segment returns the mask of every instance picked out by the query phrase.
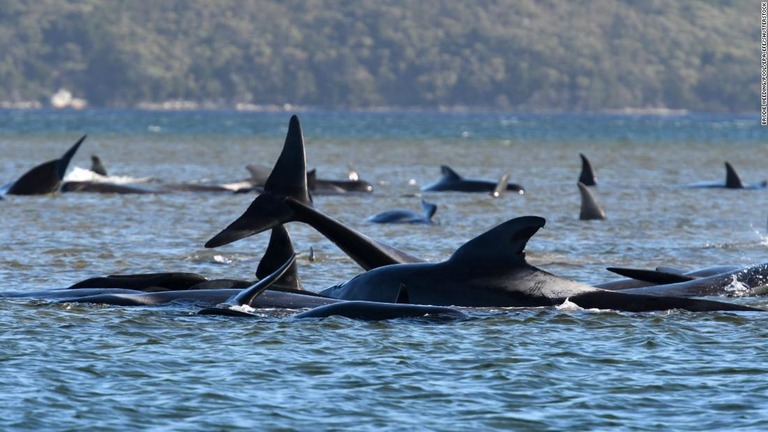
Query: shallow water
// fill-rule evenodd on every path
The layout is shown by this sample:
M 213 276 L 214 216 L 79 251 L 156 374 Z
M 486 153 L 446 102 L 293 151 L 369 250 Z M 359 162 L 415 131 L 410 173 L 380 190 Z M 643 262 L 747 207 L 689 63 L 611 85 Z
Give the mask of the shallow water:
M 368 323 L 339 318 L 297 321 L 284 311 L 265 311 L 263 318 L 244 319 L 198 316 L 187 306 L 125 308 L 61 304 L 25 299 L 0 301 L 0 430 L 149 429 L 153 430 L 338 429 L 528 430 L 603 429 L 658 430 L 761 429 L 768 419 L 767 333 L 760 313 L 624 313 L 542 309 L 478 311 L 464 321 L 398 320 Z M 461 244 L 509 218 L 531 214 L 545 217 L 548 223 L 527 245 L 528 262 L 554 273 L 592 284 L 613 278 L 606 266 L 650 268 L 660 264 L 690 268 L 722 264 L 748 265 L 768 261 L 766 190 L 686 189 L 678 185 L 725 179 L 724 161 L 729 160 L 747 183 L 764 180 L 768 129 L 759 127 L 757 117 L 696 115 L 673 117 L 416 113 L 372 113 L 300 112 L 309 162 L 323 178 L 344 178 L 348 161 L 377 188 L 372 196 L 317 196 L 316 207 L 363 232 L 430 260 L 444 260 Z M 182 193 L 163 195 L 72 194 L 35 197 L 8 196 L 1 202 L 1 292 L 62 288 L 87 277 L 118 273 L 186 271 L 217 277 L 251 279 L 269 237 L 263 234 L 211 251 L 201 245 L 245 210 L 253 195 Z M 60 156 L 81 134 L 90 134 L 72 164 L 88 168 L 90 153 L 99 155 L 111 174 L 183 182 L 229 182 L 247 178 L 246 163 L 271 166 L 280 151 L 289 113 L 89 111 L 82 112 L 0 111 L 0 182 L 9 181 L 40 162 Z M 419 187 L 439 178 L 439 164 L 447 164 L 465 176 L 495 178 L 507 172 L 527 193 L 494 200 L 484 194 L 434 193 L 423 196 L 438 205 L 436 226 L 375 225 L 364 222 L 369 215 L 393 208 L 419 209 Z M 352 277 L 360 271 L 342 252 L 309 227 L 289 224 L 305 286 L 316 291 Z M 578 221 L 580 152 L 587 154 L 597 170 L 599 185 L 593 191 L 609 217 L 604 221 Z M 768 308 L 768 299 L 723 299 Z M 307 260 L 310 246 L 316 261 Z

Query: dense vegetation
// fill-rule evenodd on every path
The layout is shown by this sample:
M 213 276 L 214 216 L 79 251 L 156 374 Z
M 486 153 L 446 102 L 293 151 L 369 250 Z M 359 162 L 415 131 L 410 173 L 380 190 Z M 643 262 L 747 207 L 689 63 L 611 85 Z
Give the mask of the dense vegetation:
M 756 111 L 759 101 L 759 3 L 747 1 L 584 0 L 580 1 L 498 0 L 128 0 L 0 0 L 0 101 L 47 100 L 58 88 L 67 88 L 93 106 L 134 106 L 140 102 L 179 99 L 230 106 L 236 103 L 269 104 L 287 103 L 337 108 L 466 106 L 524 110 L 594 111 L 608 109 L 661 107 L 699 111 Z

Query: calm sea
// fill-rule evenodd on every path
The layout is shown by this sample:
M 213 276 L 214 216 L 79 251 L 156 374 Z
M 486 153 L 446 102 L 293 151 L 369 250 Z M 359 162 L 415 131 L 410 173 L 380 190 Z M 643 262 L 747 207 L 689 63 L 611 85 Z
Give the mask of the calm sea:
M 0 430 L 151 430 L 164 431 L 265 430 L 764 430 L 768 422 L 768 327 L 762 314 L 665 312 L 641 314 L 542 309 L 481 311 L 468 320 L 436 323 L 419 320 L 360 322 L 347 319 L 293 320 L 287 311 L 266 311 L 261 319 L 196 316 L 194 307 L 105 307 L 8 298 L 0 302 Z M 548 223 L 527 245 L 528 262 L 556 274 L 592 284 L 613 279 L 606 266 L 695 268 L 723 264 L 749 265 L 768 261 L 768 190 L 687 189 L 680 184 L 725 180 L 724 161 L 730 161 L 747 183 L 768 179 L 768 128 L 760 128 L 758 116 L 521 115 L 505 113 L 383 113 L 301 112 L 309 164 L 324 178 L 345 178 L 349 162 L 377 189 L 371 196 L 315 196 L 315 207 L 367 234 L 435 262 L 447 258 L 458 246 L 505 220 L 522 215 L 542 215 Z M 118 273 L 185 271 L 217 278 L 252 278 L 269 236 L 263 234 L 211 251 L 202 244 L 248 208 L 252 194 L 178 193 L 163 195 L 107 195 L 74 193 L 29 197 L 6 196 L 0 203 L 0 292 L 62 288 L 88 277 Z M 169 182 L 230 182 L 247 178 L 246 164 L 272 165 L 281 149 L 290 113 L 89 111 L 0 111 L 0 183 L 12 180 L 36 164 L 59 156 L 84 133 L 89 135 L 70 168 L 89 168 L 91 154 L 99 155 L 112 176 L 152 177 Z M 423 196 L 438 205 L 435 226 L 371 225 L 364 220 L 373 213 L 396 208 L 419 210 L 419 187 L 438 179 L 442 163 L 469 177 L 497 178 L 506 172 L 528 192 L 495 200 L 483 194 L 435 193 Z M 361 272 L 343 253 L 308 226 L 289 224 L 305 287 L 317 291 Z M 609 217 L 604 221 L 579 221 L 579 152 L 590 157 L 600 181 L 594 192 Z M 768 299 L 722 299 L 768 308 Z

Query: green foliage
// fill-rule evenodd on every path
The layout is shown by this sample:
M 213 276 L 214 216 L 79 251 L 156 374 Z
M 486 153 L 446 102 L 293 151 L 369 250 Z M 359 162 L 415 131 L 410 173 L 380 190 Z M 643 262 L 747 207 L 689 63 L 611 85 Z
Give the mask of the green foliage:
M 463 106 L 525 110 L 589 111 L 628 108 L 675 108 L 699 111 L 751 111 L 757 109 L 759 84 L 758 7 L 747 1 L 647 1 L 591 0 L 565 2 L 526 0 L 162 0 L 0 0 L 0 101 L 45 100 L 59 88 L 66 88 L 95 106 L 133 106 L 141 102 L 180 99 L 229 106 L 236 103 L 309 105 L 338 108 L 390 106 L 409 107 Z

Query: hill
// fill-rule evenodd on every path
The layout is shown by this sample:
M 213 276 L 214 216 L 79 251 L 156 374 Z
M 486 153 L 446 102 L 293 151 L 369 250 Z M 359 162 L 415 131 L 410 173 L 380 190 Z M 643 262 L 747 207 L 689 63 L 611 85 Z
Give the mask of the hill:
M 142 103 L 181 100 L 227 107 L 236 104 L 281 105 L 285 103 L 333 108 L 405 107 L 409 108 L 468 107 L 521 110 L 594 111 L 634 108 L 660 108 L 728 112 L 756 111 L 759 103 L 759 6 L 746 1 L 630 1 L 610 0 L 562 1 L 464 0 L 298 0 L 276 1 L 197 0 L 131 1 L 105 0 L 0 0 L 0 43 L 4 48 L 0 61 L 0 101 L 38 101 L 46 105 L 55 91 L 64 87 L 93 106 L 132 107 Z

